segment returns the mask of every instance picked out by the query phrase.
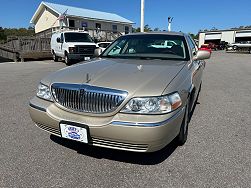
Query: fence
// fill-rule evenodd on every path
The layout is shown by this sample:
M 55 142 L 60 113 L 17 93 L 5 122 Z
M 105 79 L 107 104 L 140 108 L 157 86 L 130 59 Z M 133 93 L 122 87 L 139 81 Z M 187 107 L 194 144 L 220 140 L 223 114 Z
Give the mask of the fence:
M 50 46 L 50 38 L 46 38 L 26 37 L 8 37 L 7 42 L 0 44 L 0 56 L 17 61 L 19 60 L 24 61 L 25 58 L 35 58 L 33 59 L 49 57 L 51 56 L 50 51 L 51 47 Z

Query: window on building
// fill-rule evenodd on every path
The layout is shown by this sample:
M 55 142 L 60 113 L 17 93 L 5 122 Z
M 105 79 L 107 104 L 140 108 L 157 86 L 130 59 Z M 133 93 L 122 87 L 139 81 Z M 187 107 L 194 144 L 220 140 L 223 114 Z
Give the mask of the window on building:
M 88 28 L 88 23 L 84 21 L 82 21 L 81 24 L 82 27 L 87 28 Z
M 127 26 L 125 26 L 125 34 L 128 34 L 129 32 L 129 27 Z
M 96 29 L 100 29 L 101 31 L 101 24 L 99 23 L 94 24 L 96 25 Z
M 74 29 L 75 25 L 75 20 L 69 20 L 69 27 L 73 27 Z
M 112 25 L 112 31 L 115 33 L 117 33 L 117 25 Z

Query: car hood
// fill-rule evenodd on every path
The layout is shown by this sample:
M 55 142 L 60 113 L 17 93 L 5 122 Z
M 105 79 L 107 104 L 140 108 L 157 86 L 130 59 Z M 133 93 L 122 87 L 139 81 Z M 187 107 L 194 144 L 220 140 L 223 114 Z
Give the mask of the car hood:
M 65 68 L 54 73 L 42 80 L 42 83 L 49 85 L 53 83 L 67 83 L 84 84 L 88 84 L 96 86 L 109 88 L 127 91 L 130 96 L 156 96 L 161 95 L 164 90 L 168 85 L 176 76 L 186 63 L 185 61 L 157 60 L 149 60 L 115 59 L 98 59 L 87 62 L 85 62 L 69 67 Z
M 94 46 L 98 46 L 94 43 L 88 42 L 67 42 L 68 45 L 72 47 L 81 45 Z

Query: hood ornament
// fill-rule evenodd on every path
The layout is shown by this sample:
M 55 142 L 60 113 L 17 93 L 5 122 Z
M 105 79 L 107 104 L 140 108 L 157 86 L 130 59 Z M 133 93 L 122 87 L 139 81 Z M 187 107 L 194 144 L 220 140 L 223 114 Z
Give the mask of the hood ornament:
M 138 65 L 137 67 L 139 71 L 142 71 L 143 69 L 143 65 Z
M 86 76 L 86 83 L 89 83 L 91 80 L 89 73 L 87 73 Z

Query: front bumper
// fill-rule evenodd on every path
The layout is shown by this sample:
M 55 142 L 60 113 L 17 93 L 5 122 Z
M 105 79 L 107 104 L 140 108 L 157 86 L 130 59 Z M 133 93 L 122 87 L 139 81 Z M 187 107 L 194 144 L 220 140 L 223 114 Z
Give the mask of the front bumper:
M 29 112 L 32 119 L 38 127 L 48 132 L 57 136 L 61 136 L 59 125 L 60 121 L 65 121 L 78 123 L 89 126 L 90 138 L 90 145 L 115 149 L 139 152 L 153 152 L 162 149 L 176 137 L 179 132 L 184 115 L 184 108 L 172 113 L 163 115 L 143 115 L 121 114 L 119 113 L 111 117 L 96 117 L 86 116 L 68 112 L 57 107 L 54 103 L 43 100 L 39 98 L 35 97 L 30 102 Z M 128 121 L 129 118 L 132 121 Z
M 69 53 L 68 56 L 69 59 L 74 60 L 81 60 L 87 58 L 92 58 L 93 56 L 93 54 L 73 54 Z

